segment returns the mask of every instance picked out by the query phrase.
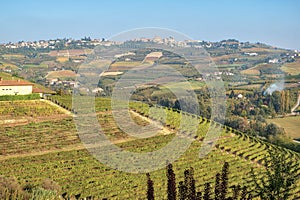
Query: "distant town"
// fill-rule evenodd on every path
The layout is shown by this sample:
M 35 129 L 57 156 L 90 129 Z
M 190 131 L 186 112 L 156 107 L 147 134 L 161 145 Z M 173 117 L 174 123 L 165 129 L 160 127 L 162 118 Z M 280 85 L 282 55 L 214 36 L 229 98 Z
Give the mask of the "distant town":
M 99 39 L 93 39 L 90 37 L 84 37 L 80 39 L 65 38 L 63 39 L 55 39 L 32 41 L 24 41 L 12 42 L 4 43 L 0 44 L 0 47 L 4 47 L 10 49 L 26 48 L 41 49 L 51 49 L 53 50 L 65 48 L 69 49 L 73 48 L 92 47 L 99 45 L 109 46 L 117 44 L 121 44 L 123 42 L 120 42 L 105 40 L 105 38 Z M 151 42 L 170 45 L 188 47 L 193 47 L 216 48 L 229 48 L 236 49 L 240 47 L 247 47 L 251 46 L 251 42 L 240 42 L 235 39 L 231 39 L 223 40 L 219 42 L 214 42 L 199 40 L 191 40 L 177 41 L 172 37 L 163 38 L 156 36 L 152 38 L 142 38 L 132 39 L 132 41 L 139 42 Z M 254 52 L 245 52 L 245 55 L 256 56 L 259 55 Z M 295 50 L 295 56 L 299 56 L 298 50 Z M 258 42 L 256 44 L 263 44 Z

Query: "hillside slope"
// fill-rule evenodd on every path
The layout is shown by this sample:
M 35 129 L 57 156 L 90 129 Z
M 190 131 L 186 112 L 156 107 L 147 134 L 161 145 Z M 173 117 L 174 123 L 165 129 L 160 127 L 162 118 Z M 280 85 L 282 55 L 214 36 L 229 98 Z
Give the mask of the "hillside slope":
M 4 130 L 4 134 L 14 136 L 10 138 L 12 146 L 2 145 L 8 140 L 1 140 L 1 145 L 0 174 L 6 176 L 15 176 L 23 185 L 27 183 L 38 184 L 45 178 L 49 178 L 57 182 L 68 195 L 75 195 L 79 194 L 83 197 L 93 196 L 99 199 L 105 198 L 116 199 L 146 199 L 146 174 L 130 174 L 111 169 L 98 161 L 89 154 L 87 150 L 75 147 L 80 144 L 74 124 L 70 118 L 54 122 L 39 122 L 17 127 L 10 127 Z M 205 182 L 209 182 L 214 186 L 214 175 L 220 171 L 224 162 L 229 162 L 230 166 L 229 185 L 240 184 L 254 190 L 254 184 L 250 176 L 250 170 L 254 167 L 254 171 L 260 178 L 265 178 L 265 169 L 263 161 L 268 149 L 285 155 L 287 160 L 292 160 L 296 171 L 300 176 L 300 157 L 297 153 L 276 146 L 236 131 L 228 127 L 224 127 L 222 134 L 215 147 L 205 158 L 199 160 L 199 150 L 210 124 L 214 126 L 219 125 L 199 116 L 200 124 L 198 128 L 196 139 L 184 155 L 174 162 L 174 168 L 178 182 L 183 180 L 183 171 L 192 166 L 195 170 L 196 187 L 203 190 Z M 178 130 L 178 121 L 180 113 L 165 108 L 167 114 L 166 129 L 171 130 L 170 134 L 159 134 L 154 137 L 134 140 L 121 130 L 114 121 L 111 111 L 110 99 L 96 98 L 96 110 L 99 122 L 103 127 L 109 138 L 122 148 L 134 152 L 148 152 L 162 148 L 175 136 L 171 132 Z M 165 168 L 150 173 L 154 183 L 156 199 L 166 199 L 166 185 Z M 145 119 L 148 115 L 149 108 L 146 104 L 131 103 L 132 111 L 138 114 L 133 116 L 138 124 L 146 124 L 153 120 L 159 120 L 160 116 L 155 119 Z M 293 199 L 300 198 L 300 182 L 298 181 L 293 191 Z M 71 97 L 60 97 L 60 104 L 70 104 Z M 22 149 L 23 156 L 11 156 L 20 152 L 12 149 Z M 37 151 L 45 151 L 43 155 L 29 153 Z M 195 116 L 184 113 L 188 117 L 194 118 Z M 33 142 L 23 143 L 23 139 Z M 54 151 L 46 151 L 48 149 L 53 149 L 58 148 Z M 139 114 L 145 116 L 139 117 Z

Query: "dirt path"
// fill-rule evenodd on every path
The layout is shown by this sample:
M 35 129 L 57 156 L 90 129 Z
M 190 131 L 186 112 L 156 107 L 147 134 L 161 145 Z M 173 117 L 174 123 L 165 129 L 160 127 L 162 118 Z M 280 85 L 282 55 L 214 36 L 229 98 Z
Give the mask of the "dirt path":
M 159 132 L 163 134 L 164 135 L 172 134 L 173 132 L 173 131 L 161 125 L 160 123 L 150 119 L 150 118 L 144 116 L 132 110 L 130 110 L 130 113 L 142 119 L 143 120 L 147 121 L 147 122 L 156 127 L 161 130 Z
M 299 94 L 296 105 L 295 106 L 291 108 L 291 114 L 294 115 L 297 113 L 293 112 L 297 109 L 300 104 L 300 94 Z

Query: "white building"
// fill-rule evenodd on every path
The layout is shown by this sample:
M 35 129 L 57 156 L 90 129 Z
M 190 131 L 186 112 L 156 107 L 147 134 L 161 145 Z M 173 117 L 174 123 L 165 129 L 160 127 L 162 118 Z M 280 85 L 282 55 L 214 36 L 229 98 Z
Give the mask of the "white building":
M 276 59 L 271 59 L 267 62 L 272 63 L 274 64 L 279 63 L 279 60 L 275 58 Z
M 33 92 L 33 84 L 29 82 L 23 80 L 17 79 L 19 80 L 3 80 L 0 76 L 0 96 L 5 95 L 25 95 L 32 94 Z

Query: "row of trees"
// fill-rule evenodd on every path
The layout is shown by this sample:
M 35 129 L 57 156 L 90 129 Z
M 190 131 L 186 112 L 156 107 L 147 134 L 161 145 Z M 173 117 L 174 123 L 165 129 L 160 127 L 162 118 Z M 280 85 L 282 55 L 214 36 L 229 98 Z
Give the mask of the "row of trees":
M 298 91 L 294 89 L 287 89 L 289 90 L 275 91 L 271 93 L 273 94 L 269 94 L 265 92 L 252 91 L 252 92 L 248 91 L 243 95 L 247 98 L 243 98 L 237 99 L 237 93 L 236 95 L 233 89 L 229 95 L 229 100 L 228 109 L 233 115 L 237 115 L 247 117 L 255 115 L 269 116 L 284 115 L 291 112 L 291 107 L 295 104 L 298 95 Z
M 229 171 L 229 163 L 225 162 L 222 169 L 221 173 L 217 173 L 215 177 L 215 185 L 213 189 L 210 183 L 205 183 L 204 191 L 197 191 L 195 183 L 196 183 L 194 176 L 194 170 L 192 167 L 184 171 L 184 181 L 180 181 L 176 188 L 176 177 L 173 168 L 172 164 L 168 164 L 166 168 L 167 184 L 167 196 L 168 200 L 177 200 L 175 199 L 184 200 L 212 200 L 213 195 L 215 200 L 238 199 L 248 200 L 252 199 L 252 195 L 247 191 L 247 187 L 242 187 L 239 185 L 235 185 L 231 187 L 233 191 L 231 197 L 228 191 L 229 185 L 229 181 L 228 177 Z M 152 182 L 149 172 L 147 175 L 147 184 L 148 188 L 147 193 L 147 200 L 154 200 L 154 193 L 153 180 Z
M 291 192 L 297 179 L 297 173 L 292 161 L 286 161 L 284 154 L 277 154 L 269 150 L 268 156 L 265 157 L 266 179 L 258 178 L 253 171 L 253 169 L 251 170 L 252 180 L 255 184 L 255 191 L 250 192 L 246 186 L 242 187 L 239 185 L 234 185 L 229 187 L 229 163 L 225 161 L 221 173 L 217 173 L 215 177 L 215 184 L 213 189 L 210 183 L 205 183 L 204 187 L 204 191 L 198 191 L 195 184 L 196 182 L 194 178 L 194 170 L 192 167 L 184 171 L 184 181 L 180 181 L 176 188 L 176 176 L 174 172 L 172 164 L 168 164 L 166 168 L 167 184 L 167 199 L 170 200 L 223 200 L 248 200 L 253 199 L 252 192 L 255 192 L 255 195 L 265 200 L 280 200 L 287 199 L 291 196 Z M 154 184 L 149 173 L 147 173 L 147 200 L 155 200 L 154 191 Z M 233 190 L 230 195 L 229 188 Z

